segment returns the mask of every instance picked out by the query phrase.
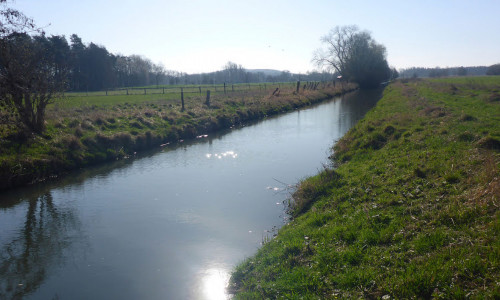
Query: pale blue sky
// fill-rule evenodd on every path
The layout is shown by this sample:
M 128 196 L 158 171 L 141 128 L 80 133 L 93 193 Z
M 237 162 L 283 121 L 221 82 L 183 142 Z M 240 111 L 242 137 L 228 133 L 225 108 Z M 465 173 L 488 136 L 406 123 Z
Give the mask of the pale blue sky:
M 422 0 L 418 1 L 392 0 L 366 1 L 311 0 L 307 1 L 283 0 L 254 1 L 216 0 L 211 1 L 197 0 L 80 0 L 15 0 L 12 6 L 22 11 L 50 34 L 64 35 L 68 38 L 73 33 L 78 34 L 85 43 L 93 42 L 105 46 L 110 52 L 127 55 L 138 54 L 149 58 L 156 63 L 162 63 L 168 69 L 192 73 L 218 71 L 229 60 L 250 69 L 263 68 L 303 72 L 315 69 L 311 61 L 314 50 L 321 46 L 320 38 L 337 25 L 356 25 L 371 32 L 374 39 L 386 46 L 389 64 L 398 68 L 415 66 L 428 67 L 442 67 L 488 65 L 500 62 L 500 0 Z

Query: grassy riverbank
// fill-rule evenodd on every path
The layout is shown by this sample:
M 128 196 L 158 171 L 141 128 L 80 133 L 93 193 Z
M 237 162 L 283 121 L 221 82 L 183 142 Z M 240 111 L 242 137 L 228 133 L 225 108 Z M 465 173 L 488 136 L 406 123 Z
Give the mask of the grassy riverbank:
M 47 110 L 46 130 L 43 136 L 27 136 L 18 130 L 11 114 L 7 111 L 0 109 L 0 177 L 0 190 L 43 180 L 70 170 L 97 163 L 129 157 L 138 151 L 158 147 L 181 140 L 194 138 L 249 121 L 256 120 L 316 103 L 355 88 L 352 84 L 341 90 L 340 86 L 321 85 L 315 90 L 301 88 L 298 94 L 293 84 L 282 84 L 277 95 L 271 94 L 278 85 L 268 84 L 267 88 L 240 88 L 231 86 L 226 95 L 220 90 L 211 94 L 210 106 L 205 105 L 207 95 L 196 93 L 184 93 L 185 111 L 181 110 L 180 93 L 137 94 L 108 96 L 91 94 L 87 96 L 83 94 L 56 100 Z
M 302 181 L 293 196 L 292 213 L 296 218 L 280 230 L 277 237 L 266 243 L 254 257 L 249 258 L 238 266 L 232 275 L 230 287 L 238 299 L 311 299 L 366 298 L 398 299 L 407 298 L 496 298 L 500 297 L 500 94 L 500 77 L 483 77 L 404 81 L 398 81 L 387 87 L 383 97 L 374 109 L 336 144 L 332 162 L 338 168 L 325 170 L 316 176 Z

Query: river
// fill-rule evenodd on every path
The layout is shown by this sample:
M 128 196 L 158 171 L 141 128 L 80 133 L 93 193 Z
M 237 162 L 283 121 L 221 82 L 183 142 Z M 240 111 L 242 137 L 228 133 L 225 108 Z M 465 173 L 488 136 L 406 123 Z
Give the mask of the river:
M 288 220 L 284 208 L 292 186 L 304 178 L 316 174 L 328 160 L 331 146 L 355 124 L 380 99 L 381 91 L 358 91 L 316 106 L 292 112 L 228 131 L 147 153 L 140 153 L 132 158 L 71 173 L 61 179 L 0 193 L 0 299 L 227 299 L 225 287 L 234 266 L 257 251 L 263 240 L 270 238 Z

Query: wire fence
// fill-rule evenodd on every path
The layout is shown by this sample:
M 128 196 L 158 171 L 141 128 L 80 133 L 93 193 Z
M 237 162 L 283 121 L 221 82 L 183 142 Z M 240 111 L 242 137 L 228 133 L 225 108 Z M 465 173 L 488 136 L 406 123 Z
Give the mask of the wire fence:
M 226 94 L 230 93 L 246 91 L 271 91 L 271 92 L 277 88 L 281 89 L 286 88 L 293 88 L 298 84 L 295 82 L 285 82 L 283 83 L 263 83 L 257 84 L 253 83 L 247 84 L 228 84 L 206 85 L 194 85 L 172 86 L 144 87 L 133 87 L 127 88 L 109 89 L 101 91 L 81 92 L 69 92 L 65 93 L 65 97 L 99 96 L 117 96 L 138 95 L 185 94 L 197 94 L 201 95 L 206 93 L 209 89 L 213 93 L 222 93 Z

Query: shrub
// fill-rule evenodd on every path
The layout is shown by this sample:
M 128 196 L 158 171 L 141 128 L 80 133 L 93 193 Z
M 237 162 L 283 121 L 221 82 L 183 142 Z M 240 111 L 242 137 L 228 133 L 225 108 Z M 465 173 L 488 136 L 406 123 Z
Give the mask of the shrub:
M 460 121 L 473 121 L 477 120 L 476 118 L 472 116 L 467 114 L 463 114 L 460 118 Z
M 82 149 L 82 145 L 79 138 L 75 136 L 68 136 L 63 139 L 63 144 L 69 149 L 75 151 L 73 150 L 78 150 Z
M 467 131 L 462 133 L 458 136 L 458 140 L 464 142 L 471 142 L 475 140 L 475 135 Z
M 82 127 L 79 127 L 75 129 L 74 135 L 78 137 L 82 137 L 83 135 L 84 134 L 82 129 L 80 128 Z
M 69 122 L 68 126 L 71 128 L 77 127 L 80 123 L 78 120 L 73 120 Z
M 297 216 L 309 209 L 312 204 L 321 196 L 326 194 L 328 190 L 332 185 L 336 185 L 340 178 L 338 174 L 332 169 L 325 169 L 320 174 L 307 180 L 303 181 L 298 185 L 298 189 L 294 192 L 292 196 L 292 200 L 289 209 L 290 213 L 294 216 Z
M 129 149 L 131 148 L 132 144 L 132 137 L 130 133 L 124 132 L 120 132 L 122 133 L 118 133 L 113 136 L 112 139 L 113 140 L 115 145 Z
M 498 150 L 496 151 L 500 150 L 500 141 L 490 136 L 486 137 L 485 137 L 478 141 L 478 146 L 485 149 Z

